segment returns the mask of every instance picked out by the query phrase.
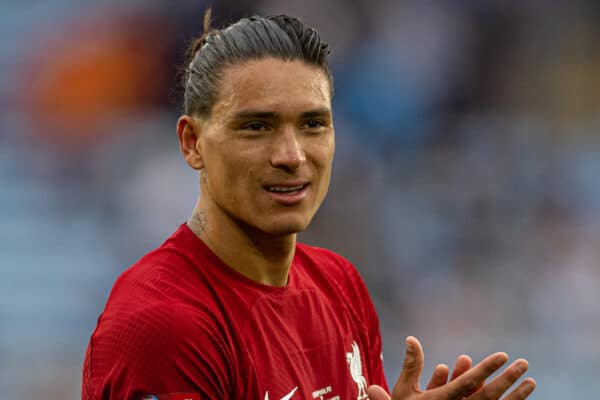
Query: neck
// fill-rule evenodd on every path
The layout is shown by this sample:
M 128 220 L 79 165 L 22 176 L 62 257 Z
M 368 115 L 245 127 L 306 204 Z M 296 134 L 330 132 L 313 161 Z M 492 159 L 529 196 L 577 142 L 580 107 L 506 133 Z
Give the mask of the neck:
M 296 240 L 296 234 L 274 236 L 248 227 L 242 226 L 221 211 L 204 204 L 199 200 L 196 205 L 192 216 L 187 223 L 188 227 L 226 264 L 243 275 L 261 284 L 281 287 L 287 284 L 289 271 L 294 255 Z

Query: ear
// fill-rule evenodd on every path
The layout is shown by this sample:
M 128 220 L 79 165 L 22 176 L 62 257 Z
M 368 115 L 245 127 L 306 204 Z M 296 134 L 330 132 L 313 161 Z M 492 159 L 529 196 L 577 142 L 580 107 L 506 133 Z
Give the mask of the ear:
M 182 115 L 177 122 L 177 133 L 179 141 L 180 150 L 184 158 L 190 167 L 197 170 L 203 169 L 204 167 L 200 137 L 201 124 L 190 115 Z

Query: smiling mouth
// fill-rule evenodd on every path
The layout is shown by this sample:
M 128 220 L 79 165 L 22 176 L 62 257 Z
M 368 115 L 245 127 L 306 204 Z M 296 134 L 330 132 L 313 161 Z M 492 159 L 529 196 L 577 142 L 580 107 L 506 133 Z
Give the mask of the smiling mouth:
M 300 192 L 308 186 L 307 182 L 306 184 L 301 184 L 292 186 L 284 185 L 277 185 L 265 186 L 265 189 L 271 193 L 292 195 Z

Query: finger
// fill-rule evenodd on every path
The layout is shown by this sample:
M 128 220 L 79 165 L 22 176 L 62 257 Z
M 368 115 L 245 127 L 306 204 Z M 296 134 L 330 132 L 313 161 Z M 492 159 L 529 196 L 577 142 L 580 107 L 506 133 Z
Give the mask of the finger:
M 393 393 L 394 397 L 401 397 L 419 391 L 419 380 L 423 365 L 423 361 L 424 357 L 422 348 L 420 342 L 413 336 L 406 337 L 406 354 L 401 373 L 393 389 Z
M 472 359 L 467 355 L 460 355 L 456 360 L 450 380 L 452 381 L 470 369 L 472 365 Z
M 372 385 L 367 388 L 367 392 L 368 398 L 370 400 L 388 400 L 392 399 L 390 397 L 385 390 L 380 386 L 376 385 Z
M 472 359 L 467 355 L 461 355 L 456 359 L 452 375 L 450 381 L 452 381 L 469 370 L 472 366 Z M 467 397 L 483 387 L 484 383 L 485 382 L 481 382 L 478 386 L 471 391 L 466 394 Z
M 528 397 L 534 390 L 536 386 L 536 381 L 532 378 L 527 378 L 521 382 L 504 400 L 522 400 Z
M 435 368 L 433 372 L 432 376 L 427 386 L 427 390 L 434 389 L 447 383 L 449 371 L 448 367 L 444 364 L 438 364 Z
M 515 361 L 499 375 L 480 390 L 473 398 L 490 399 L 490 398 L 497 399 L 501 397 L 528 369 L 528 362 L 522 358 Z
M 508 355 L 505 353 L 496 353 L 487 357 L 474 367 L 446 385 L 442 387 L 435 389 L 441 395 L 451 399 L 458 398 L 458 399 L 471 393 L 481 385 L 485 380 L 488 377 L 505 364 L 508 359 Z

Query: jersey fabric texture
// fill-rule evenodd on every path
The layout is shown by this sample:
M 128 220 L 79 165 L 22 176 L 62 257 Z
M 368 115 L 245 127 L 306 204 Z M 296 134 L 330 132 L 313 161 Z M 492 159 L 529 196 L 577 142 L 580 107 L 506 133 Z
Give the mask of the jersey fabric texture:
M 169 398 L 177 393 L 189 393 L 202 399 L 365 399 L 367 385 L 378 384 L 387 389 L 381 359 L 381 341 L 378 318 L 364 283 L 352 265 L 342 257 L 328 250 L 297 244 L 286 287 L 273 287 L 252 281 L 223 263 L 184 223 L 166 242 L 137 262 L 117 279 L 89 343 L 84 362 L 82 392 L 83 400 L 114 400 L 150 398 Z

